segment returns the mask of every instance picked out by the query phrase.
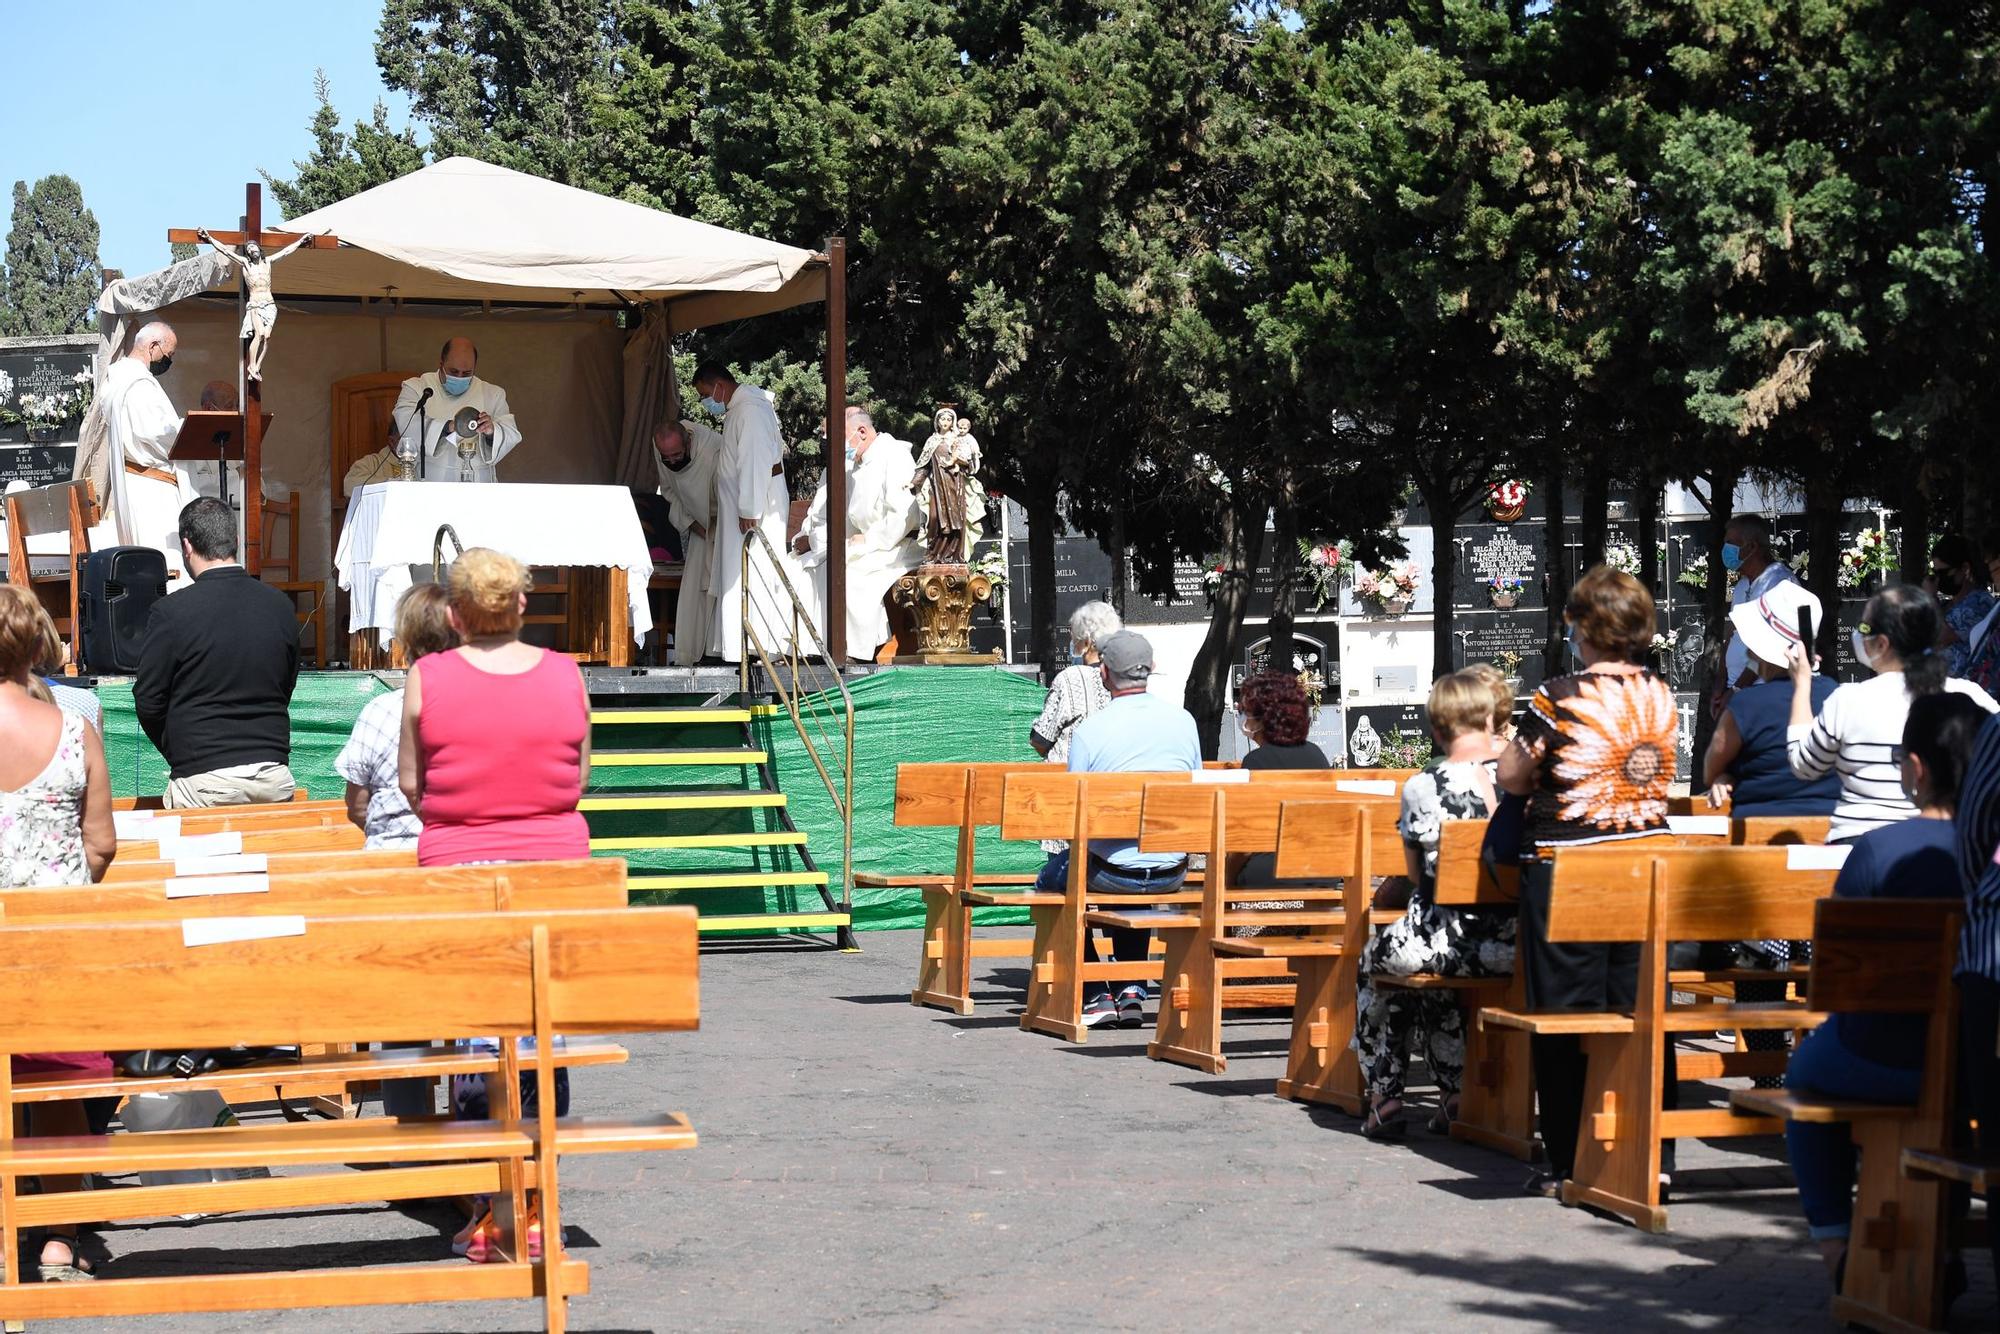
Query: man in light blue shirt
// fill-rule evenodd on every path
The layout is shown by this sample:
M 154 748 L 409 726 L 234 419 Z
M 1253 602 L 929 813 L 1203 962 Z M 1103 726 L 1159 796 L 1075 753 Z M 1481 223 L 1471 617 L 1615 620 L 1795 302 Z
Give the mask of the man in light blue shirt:
M 1074 726 L 1067 765 L 1071 773 L 1187 772 L 1200 769 L 1202 760 L 1195 722 L 1186 710 L 1147 692 L 1154 659 L 1150 643 L 1141 635 L 1123 630 L 1098 645 L 1099 667 L 1111 702 Z M 1178 890 L 1185 879 L 1186 861 L 1181 855 L 1140 853 L 1134 840 L 1093 840 L 1089 849 L 1089 888 L 1092 894 L 1160 894 Z M 1137 981 L 1122 986 L 1114 998 L 1107 984 L 1087 980 L 1083 1021 L 1089 1027 L 1114 1020 L 1127 1027 L 1144 1023 L 1145 988 Z M 1149 956 L 1151 932 L 1143 929 L 1112 929 L 1113 957 L 1120 962 L 1144 962 Z M 1061 893 L 1067 881 L 1071 851 L 1054 855 L 1038 877 L 1037 889 Z M 1086 961 L 1096 962 L 1094 943 L 1086 935 Z
M 1724 533 L 1723 561 L 1726 569 L 1738 575 L 1731 597 L 1732 606 L 1752 604 L 1780 583 L 1797 580 L 1793 571 L 1775 559 L 1771 549 L 1772 530 L 1769 521 L 1757 514 L 1737 514 L 1730 519 Z M 1725 648 L 1723 700 L 1726 704 L 1727 693 L 1756 683 L 1757 677 L 1751 669 L 1747 649 L 1732 627 Z

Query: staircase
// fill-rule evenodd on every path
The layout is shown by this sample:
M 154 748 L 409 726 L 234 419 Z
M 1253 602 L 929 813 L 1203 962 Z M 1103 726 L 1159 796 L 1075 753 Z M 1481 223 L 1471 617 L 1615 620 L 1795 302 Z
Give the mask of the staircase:
M 622 696 L 593 698 L 591 779 L 580 806 L 590 826 L 592 854 L 626 857 L 634 903 L 688 903 L 700 909 L 700 933 L 713 936 L 782 935 L 830 931 L 844 934 L 851 921 L 830 892 L 828 874 L 817 866 L 775 780 L 770 755 L 755 739 L 754 724 L 784 712 L 775 705 L 730 703 L 721 697 Z

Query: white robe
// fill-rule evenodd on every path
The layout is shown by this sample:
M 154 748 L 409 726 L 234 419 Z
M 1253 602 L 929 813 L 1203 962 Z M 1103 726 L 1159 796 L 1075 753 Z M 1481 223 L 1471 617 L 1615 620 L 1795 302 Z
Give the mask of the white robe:
M 93 550 L 113 545 L 139 545 L 161 550 L 169 568 L 169 591 L 178 591 L 193 582 L 184 576 L 178 533 L 179 510 L 198 496 L 187 471 L 168 459 L 182 424 L 163 388 L 143 362 L 130 357 L 117 360 L 106 373 L 102 392 L 110 456 L 110 495 L 105 500 L 104 521 L 90 534 Z M 172 473 L 175 480 L 170 482 L 126 471 L 125 463 Z
M 403 382 L 393 413 L 397 441 L 415 439 L 418 417 L 416 406 L 425 388 L 434 391 L 424 405 L 422 451 L 418 480 L 441 483 L 497 481 L 496 465 L 520 443 L 522 437 L 503 389 L 474 376 L 465 394 L 454 397 L 444 392 L 439 374 L 433 370 Z M 471 477 L 465 478 L 455 443 L 445 442 L 445 431 L 455 414 L 468 407 L 491 416 L 496 430 L 490 438 L 480 436 L 478 452 L 470 466 Z
M 717 520 L 716 472 L 723 449 L 722 436 L 710 427 L 684 422 L 688 432 L 689 462 L 678 472 L 669 469 L 654 452 L 660 494 L 668 500 L 671 524 L 683 535 L 684 564 L 674 624 L 673 663 L 678 666 L 694 666 L 707 652 L 715 616 L 715 601 L 709 591 L 711 553 Z M 699 523 L 705 535 L 695 533 L 692 526 Z
M 849 659 L 872 661 L 877 648 L 889 638 L 890 626 L 884 598 L 897 579 L 917 567 L 924 557 L 924 545 L 913 536 L 922 519 L 917 498 L 909 486 L 916 468 L 910 444 L 885 434 L 878 434 L 859 463 L 848 465 L 846 560 L 845 650 Z M 825 564 L 829 550 L 826 483 L 822 478 L 804 526 L 811 550 L 801 563 L 813 568 L 819 623 L 824 627 L 827 596 Z
M 739 528 L 739 518 L 752 517 L 778 559 L 776 568 L 761 548 L 753 549 L 747 605 L 757 620 L 759 637 L 767 654 L 786 652 L 791 645 L 792 605 L 776 574 L 781 570 L 795 591 L 804 589 L 803 573 L 787 552 L 786 531 L 790 500 L 782 468 L 784 446 L 771 396 L 758 386 L 738 384 L 728 405 L 722 428 L 723 448 L 718 464 L 716 540 L 712 548 L 709 587 L 716 604 L 711 651 L 729 663 L 741 661 L 745 652 L 741 622 L 746 603 L 741 578 L 745 534 Z

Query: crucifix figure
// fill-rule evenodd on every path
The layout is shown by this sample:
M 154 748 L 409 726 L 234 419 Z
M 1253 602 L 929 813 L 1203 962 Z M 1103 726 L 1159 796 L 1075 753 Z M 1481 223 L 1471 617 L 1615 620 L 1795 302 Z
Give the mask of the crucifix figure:
M 245 311 L 239 335 L 245 342 L 245 373 L 248 380 L 261 380 L 261 367 L 277 317 L 277 309 L 271 286 L 272 266 L 311 241 L 312 237 L 302 235 L 268 258 L 255 238 L 246 236 L 239 249 L 219 240 L 202 227 L 197 233 L 200 239 L 237 263 L 245 290 Z

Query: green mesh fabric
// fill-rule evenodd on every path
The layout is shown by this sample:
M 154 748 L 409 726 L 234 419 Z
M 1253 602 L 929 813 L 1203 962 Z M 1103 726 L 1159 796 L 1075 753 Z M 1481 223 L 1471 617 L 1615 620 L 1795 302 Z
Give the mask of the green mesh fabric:
M 314 799 L 336 798 L 344 791 L 344 780 L 334 771 L 333 762 L 351 732 L 356 715 L 369 699 L 388 689 L 370 672 L 330 672 L 301 675 L 291 699 L 291 771 Z M 141 730 L 134 711 L 131 681 L 102 681 L 96 689 L 103 708 L 106 754 L 114 796 L 160 795 L 167 783 L 167 765 Z

